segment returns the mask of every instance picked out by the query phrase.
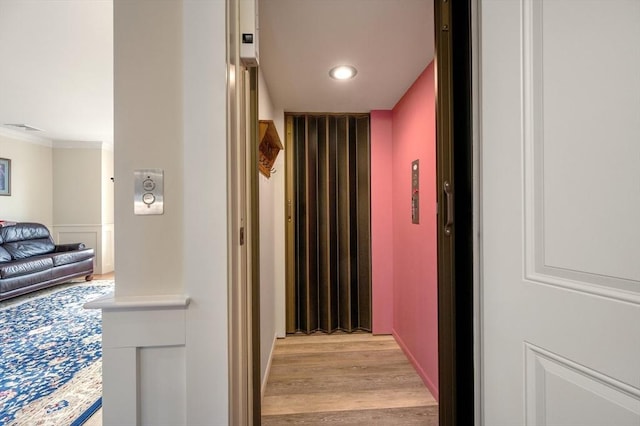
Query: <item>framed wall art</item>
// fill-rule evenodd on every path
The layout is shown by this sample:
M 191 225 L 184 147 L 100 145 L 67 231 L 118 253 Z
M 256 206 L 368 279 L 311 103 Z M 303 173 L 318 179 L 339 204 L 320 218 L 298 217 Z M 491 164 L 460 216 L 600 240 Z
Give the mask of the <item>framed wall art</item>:
M 11 160 L 4 158 L 0 158 L 0 196 L 11 196 Z

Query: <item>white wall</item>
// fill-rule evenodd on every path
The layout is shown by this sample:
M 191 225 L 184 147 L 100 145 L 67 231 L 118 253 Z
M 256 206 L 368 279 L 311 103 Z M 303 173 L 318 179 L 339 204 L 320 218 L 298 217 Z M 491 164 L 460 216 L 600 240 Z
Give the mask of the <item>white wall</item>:
M 92 146 L 88 148 L 60 148 L 54 147 L 53 152 L 53 220 L 55 225 L 68 225 L 72 224 L 95 225 L 101 224 L 102 206 L 102 185 L 101 180 L 102 176 L 101 169 L 102 162 L 101 153 L 101 146 Z
M 114 176 L 114 160 L 113 145 L 103 145 L 101 152 L 102 173 L 101 180 L 102 184 L 101 193 L 101 200 L 102 210 L 101 214 L 102 218 L 101 223 L 106 224 L 114 224 L 114 182 L 111 180 Z
M 113 174 L 113 152 L 101 142 L 58 141 L 53 144 L 53 220 L 52 235 L 59 244 L 81 242 L 95 250 L 94 270 L 98 275 L 114 271 L 113 222 L 113 184 L 110 179 Z
M 140 1 L 114 2 L 114 85 L 115 119 L 114 136 L 115 182 L 116 262 L 118 266 L 118 281 L 115 295 L 170 294 L 183 292 L 183 175 L 182 100 L 182 1 L 147 2 Z M 133 199 L 134 169 L 159 168 L 164 170 L 164 215 L 134 216 Z
M 114 231 L 114 182 L 111 180 L 114 175 L 114 161 L 113 146 L 104 144 L 102 148 L 102 175 L 101 179 L 102 185 L 101 191 L 102 217 L 101 223 L 102 225 L 102 244 L 100 256 L 101 268 L 101 273 L 112 272 L 115 268 Z
M 104 424 L 198 424 L 227 425 L 229 416 L 227 237 L 227 140 L 225 2 L 220 0 L 150 2 L 146 0 L 114 1 L 115 173 L 116 264 L 118 269 L 114 297 L 103 304 L 103 378 Z M 141 168 L 160 168 L 164 170 L 164 215 L 134 216 L 133 211 L 133 170 Z M 161 371 L 170 371 L 174 386 L 168 386 Z
M 2 131 L 0 135 L 0 158 L 7 158 L 11 160 L 11 196 L 0 196 L 0 220 L 6 220 L 24 222 L 36 222 L 45 224 L 50 230 L 53 223 L 52 192 L 52 153 L 51 142 L 45 141 L 38 142 L 10 134 L 14 132 Z
M 285 155 L 283 150 L 278 156 L 274 165 L 276 172 L 272 177 L 274 188 L 273 194 L 274 198 L 273 204 L 274 208 L 273 228 L 274 238 L 274 242 L 273 251 L 274 251 L 275 315 L 276 335 L 281 338 L 286 337 L 286 252 L 285 193 Z M 284 112 L 280 107 L 274 115 L 273 119 L 283 144 L 285 144 L 285 135 Z
M 261 371 L 262 387 L 265 387 L 271 355 L 276 337 L 284 337 L 285 333 L 284 309 L 285 297 L 285 284 L 284 213 L 284 152 L 280 151 L 274 166 L 275 171 L 269 179 L 260 173 L 259 178 L 260 210 L 259 214 L 260 222 L 260 277 Z M 281 140 L 284 145 L 284 113 L 282 109 L 274 108 L 263 75 L 259 73 L 258 99 L 259 103 L 258 110 L 259 120 L 273 120 Z
M 192 300 L 187 313 L 187 353 L 187 425 L 225 425 L 229 423 L 228 297 L 227 200 L 227 98 L 226 29 L 225 2 L 217 0 L 203 1 L 185 1 L 183 22 L 184 28 L 184 74 L 183 79 L 184 97 L 184 160 L 185 164 L 184 187 L 185 290 Z
M 103 420 L 105 425 L 126 424 L 153 424 L 161 419 L 149 415 L 159 413 L 178 424 L 186 424 L 186 384 L 178 382 L 162 398 L 156 399 L 154 389 L 162 384 L 160 378 L 146 374 L 162 357 L 170 363 L 164 367 L 175 372 L 186 367 L 185 350 L 175 351 L 175 347 L 185 347 L 184 312 L 179 309 L 143 309 L 136 303 L 128 310 L 118 310 L 120 301 L 136 296 L 139 301 L 183 292 L 183 169 L 182 101 L 182 1 L 149 2 L 134 0 L 114 3 L 114 173 L 115 221 L 118 225 L 115 230 L 115 253 L 118 272 L 115 287 L 115 302 L 103 314 Z M 133 207 L 134 169 L 159 168 L 164 170 L 164 215 L 136 216 Z M 157 328 L 159 324 L 181 323 L 179 330 Z M 126 397 L 138 394 L 137 398 Z

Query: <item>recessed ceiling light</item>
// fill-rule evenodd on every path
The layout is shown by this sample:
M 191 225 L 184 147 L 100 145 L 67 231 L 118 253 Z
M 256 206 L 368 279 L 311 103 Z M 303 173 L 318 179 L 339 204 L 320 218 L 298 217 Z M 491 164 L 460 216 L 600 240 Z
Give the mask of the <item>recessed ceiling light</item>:
M 340 65 L 342 66 L 337 66 L 333 68 L 329 71 L 329 75 L 333 78 L 339 80 L 347 80 L 355 77 L 357 71 L 355 67 L 348 65 Z

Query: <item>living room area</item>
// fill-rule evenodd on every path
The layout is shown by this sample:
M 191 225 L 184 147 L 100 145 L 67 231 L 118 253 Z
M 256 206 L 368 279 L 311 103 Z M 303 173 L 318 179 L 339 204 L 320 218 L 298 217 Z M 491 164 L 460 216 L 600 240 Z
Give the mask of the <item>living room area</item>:
M 0 197 L 0 220 L 8 222 L 23 222 L 40 223 L 48 229 L 56 244 L 64 244 L 82 242 L 95 251 L 94 274 L 105 274 L 114 271 L 113 236 L 113 149 L 111 145 L 100 142 L 66 141 L 60 142 L 11 131 L 0 127 L 0 156 L 9 161 L 7 170 L 9 193 Z
M 101 397 L 101 311 L 84 309 L 84 303 L 113 291 L 114 269 L 113 36 L 112 2 L 66 2 L 17 2 L 0 0 L 0 54 L 7 65 L 0 70 L 0 226 L 17 240 L 10 242 L 17 251 L 4 260 L 0 281 L 13 280 L 7 297 L 0 296 L 0 424 L 75 424 Z M 62 271 L 48 276 L 48 264 Z M 31 269 L 27 275 L 22 270 L 28 262 Z M 20 279 L 25 288 L 17 288 L 16 279 Z
M 101 405 L 102 385 L 101 363 L 102 355 L 102 325 L 100 311 L 84 309 L 84 304 L 114 291 L 113 199 L 113 150 L 100 144 L 66 144 L 61 147 L 53 143 L 4 131 L 0 132 L 0 155 L 6 159 L 5 170 L 7 194 L 0 197 L 0 211 L 2 215 L 0 234 L 2 257 L 0 267 L 0 424 L 80 424 Z

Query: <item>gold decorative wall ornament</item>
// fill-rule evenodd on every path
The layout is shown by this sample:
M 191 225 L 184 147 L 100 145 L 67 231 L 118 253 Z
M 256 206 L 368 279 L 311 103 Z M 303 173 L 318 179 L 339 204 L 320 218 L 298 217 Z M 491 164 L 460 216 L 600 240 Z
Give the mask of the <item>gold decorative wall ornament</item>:
M 259 146 L 258 167 L 260 172 L 268 178 L 271 176 L 273 166 L 279 152 L 283 147 L 275 126 L 272 120 L 259 120 Z

